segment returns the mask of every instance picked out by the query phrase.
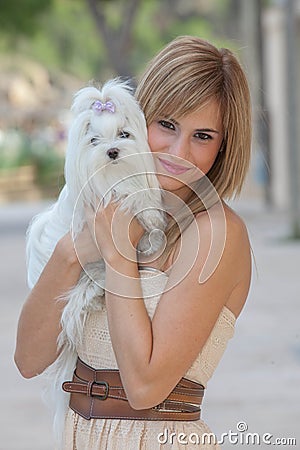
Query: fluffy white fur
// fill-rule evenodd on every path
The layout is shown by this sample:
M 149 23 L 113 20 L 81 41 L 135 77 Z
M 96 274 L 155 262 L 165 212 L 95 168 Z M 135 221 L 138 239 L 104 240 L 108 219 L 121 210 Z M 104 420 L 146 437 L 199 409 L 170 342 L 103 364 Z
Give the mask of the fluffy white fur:
M 88 205 L 95 209 L 106 206 L 110 201 L 118 201 L 126 209 L 136 215 L 146 232 L 139 244 L 139 250 L 148 254 L 158 249 L 162 242 L 162 231 L 165 226 L 161 195 L 150 150 L 148 146 L 146 125 L 144 117 L 127 84 L 118 80 L 110 80 L 100 90 L 95 87 L 85 87 L 76 94 L 72 108 L 74 120 L 70 129 L 65 165 L 65 184 L 56 203 L 45 212 L 33 219 L 27 234 L 27 255 L 28 281 L 30 288 L 34 286 L 60 238 L 71 230 L 74 240 L 85 224 L 84 206 Z M 64 416 L 70 396 L 61 390 L 62 382 L 71 379 L 76 361 L 76 347 L 80 342 L 85 319 L 88 311 L 101 308 L 104 293 L 105 265 L 102 261 L 85 266 L 77 285 L 63 296 L 63 300 L 68 300 L 61 317 L 62 331 L 58 339 L 59 357 L 47 370 L 55 414 L 54 425 L 57 436 L 61 435 Z M 114 113 L 105 109 L 100 112 L 95 111 L 93 106 L 95 101 L 112 102 L 115 108 Z

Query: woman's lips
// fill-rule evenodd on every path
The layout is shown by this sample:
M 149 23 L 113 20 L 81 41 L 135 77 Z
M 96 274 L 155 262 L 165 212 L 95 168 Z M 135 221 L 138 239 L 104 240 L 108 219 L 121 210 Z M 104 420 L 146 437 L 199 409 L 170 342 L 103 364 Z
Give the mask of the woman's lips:
M 191 169 L 190 168 L 178 165 L 162 159 L 160 158 L 158 158 L 158 159 L 163 167 L 166 171 L 175 175 L 179 175 L 184 173 Z

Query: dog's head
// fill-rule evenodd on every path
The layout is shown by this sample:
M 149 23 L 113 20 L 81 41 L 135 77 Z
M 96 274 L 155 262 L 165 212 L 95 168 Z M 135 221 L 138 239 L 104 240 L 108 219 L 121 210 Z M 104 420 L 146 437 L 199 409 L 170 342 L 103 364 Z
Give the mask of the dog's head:
M 147 141 L 147 130 L 144 116 L 128 84 L 119 80 L 109 80 L 100 90 L 95 87 L 87 87 L 82 89 L 76 94 L 72 108 L 75 117 L 70 130 L 65 169 L 66 181 L 69 188 L 74 195 L 78 195 L 83 186 L 91 180 L 92 184 L 91 189 L 101 194 L 101 188 L 105 190 L 122 177 L 129 176 L 134 164 L 134 171 L 147 174 L 147 181 L 152 188 L 158 186 L 153 175 L 154 168 Z M 148 158 L 144 157 L 145 152 L 149 154 Z M 137 154 L 143 154 L 140 158 Z

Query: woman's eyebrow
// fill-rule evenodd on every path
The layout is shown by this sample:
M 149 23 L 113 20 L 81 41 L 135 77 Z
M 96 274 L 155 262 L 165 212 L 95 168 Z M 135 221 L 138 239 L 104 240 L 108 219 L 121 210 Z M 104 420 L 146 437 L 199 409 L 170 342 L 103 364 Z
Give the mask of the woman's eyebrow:
M 201 129 L 197 129 L 194 131 L 201 132 L 207 132 L 219 134 L 219 131 L 214 129 L 208 128 L 199 128 Z
M 176 125 L 180 125 L 176 120 L 170 117 L 168 120 L 169 120 L 175 124 Z

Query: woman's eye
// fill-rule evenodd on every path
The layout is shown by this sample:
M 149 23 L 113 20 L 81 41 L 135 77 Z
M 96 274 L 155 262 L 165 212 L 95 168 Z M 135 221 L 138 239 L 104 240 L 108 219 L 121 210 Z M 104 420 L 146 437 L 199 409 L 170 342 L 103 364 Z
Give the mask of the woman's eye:
M 125 131 L 121 131 L 118 136 L 119 138 L 126 139 L 130 137 L 130 133 L 129 133 Z
M 199 132 L 195 134 L 195 137 L 203 141 L 210 140 L 212 139 L 212 136 L 206 133 L 200 132 Z
M 163 127 L 171 130 L 175 130 L 175 127 L 173 123 L 169 121 L 163 120 L 159 120 L 158 123 Z

